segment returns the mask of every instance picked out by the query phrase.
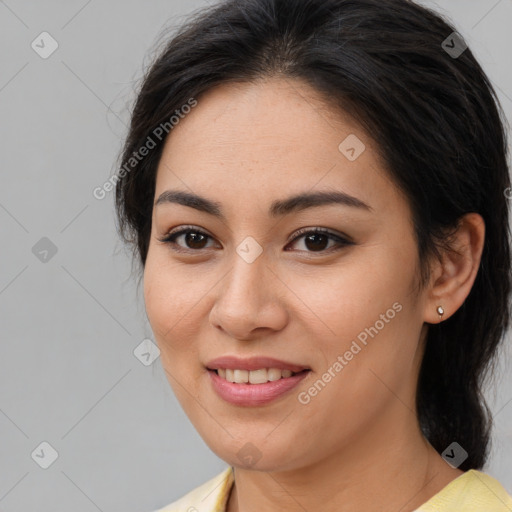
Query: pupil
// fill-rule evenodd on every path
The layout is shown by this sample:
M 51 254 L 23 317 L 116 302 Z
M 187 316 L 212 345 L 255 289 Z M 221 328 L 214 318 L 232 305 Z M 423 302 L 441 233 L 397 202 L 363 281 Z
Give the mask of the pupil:
M 197 243 L 197 239 L 204 238 L 206 238 L 202 235 L 197 233 L 188 233 L 186 236 L 186 242 L 189 247 L 194 248 L 202 248 L 202 246 L 200 246 L 200 241 L 199 243 L 199 247 L 198 247 L 193 243 Z
M 308 243 L 316 238 L 317 241 L 318 242 L 318 238 L 323 238 L 324 243 L 320 242 L 320 246 L 319 248 L 318 243 L 317 244 L 313 243 L 313 249 L 320 250 L 325 249 L 326 245 L 326 243 L 328 240 L 326 235 L 316 233 L 307 236 L 305 241 L 307 248 L 311 248 L 308 244 Z

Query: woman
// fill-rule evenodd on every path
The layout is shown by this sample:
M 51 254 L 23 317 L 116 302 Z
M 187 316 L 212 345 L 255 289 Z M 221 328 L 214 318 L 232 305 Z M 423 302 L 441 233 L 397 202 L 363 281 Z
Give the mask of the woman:
M 454 28 L 431 11 L 405 0 L 227 0 L 199 13 L 165 47 L 147 73 L 137 98 L 123 154 L 115 198 L 121 234 L 133 247 L 143 272 L 146 312 L 160 350 L 163 368 L 182 407 L 208 446 L 230 467 L 161 511 L 318 511 L 453 511 L 512 510 L 512 499 L 498 481 L 481 471 L 487 457 L 492 422 L 480 390 L 509 322 L 510 261 L 507 192 L 510 186 L 506 157 L 506 137 L 495 93 L 481 67 Z

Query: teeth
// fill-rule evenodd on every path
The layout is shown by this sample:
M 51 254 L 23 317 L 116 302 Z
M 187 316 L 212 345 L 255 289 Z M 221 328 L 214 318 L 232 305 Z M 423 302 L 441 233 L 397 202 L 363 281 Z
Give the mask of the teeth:
M 267 370 L 267 377 L 269 381 L 273 381 L 278 380 L 283 376 L 282 373 L 283 371 L 279 369 L 273 368 Z M 289 371 L 285 371 L 284 377 L 288 377 L 289 375 L 288 376 Z
M 268 371 L 265 369 L 260 369 L 258 370 L 250 371 L 248 375 L 248 377 L 249 383 L 254 384 L 259 384 L 267 382 L 269 380 L 268 375 Z M 281 377 L 280 373 L 279 375 L 279 379 Z
M 253 370 L 252 371 L 236 369 L 226 369 L 220 368 L 216 371 L 220 377 L 224 378 L 228 381 L 234 383 L 243 383 L 258 384 L 265 383 L 269 381 L 275 381 L 281 378 L 287 378 L 293 375 L 293 372 L 289 370 L 283 370 L 274 368 Z
M 233 381 L 231 382 L 240 383 L 246 383 L 248 382 L 249 372 L 246 370 L 240 370 L 237 369 L 233 370 Z

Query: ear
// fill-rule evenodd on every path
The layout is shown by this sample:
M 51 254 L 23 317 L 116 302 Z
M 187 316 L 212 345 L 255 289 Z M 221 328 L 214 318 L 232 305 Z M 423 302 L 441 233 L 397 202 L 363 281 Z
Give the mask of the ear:
M 432 267 L 429 289 L 425 304 L 424 321 L 431 324 L 439 323 L 454 314 L 463 303 L 469 294 L 475 280 L 479 268 L 485 240 L 485 223 L 482 217 L 476 213 L 468 213 L 459 219 L 459 226 L 453 237 L 451 245 L 452 250 L 443 250 L 440 258 Z M 445 310 L 441 320 L 437 309 L 439 305 Z

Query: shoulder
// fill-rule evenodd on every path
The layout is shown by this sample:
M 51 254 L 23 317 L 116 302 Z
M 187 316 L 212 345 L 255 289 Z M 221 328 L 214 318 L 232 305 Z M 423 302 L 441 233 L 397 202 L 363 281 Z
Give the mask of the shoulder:
M 456 478 L 418 509 L 414 512 L 445 512 L 456 510 L 459 512 L 508 512 L 512 511 L 512 498 L 498 480 L 491 476 L 483 472 L 473 469 L 468 471 Z
M 228 467 L 216 476 L 187 493 L 179 499 L 168 505 L 153 512 L 224 512 L 227 499 L 233 483 L 233 477 L 232 468 Z

